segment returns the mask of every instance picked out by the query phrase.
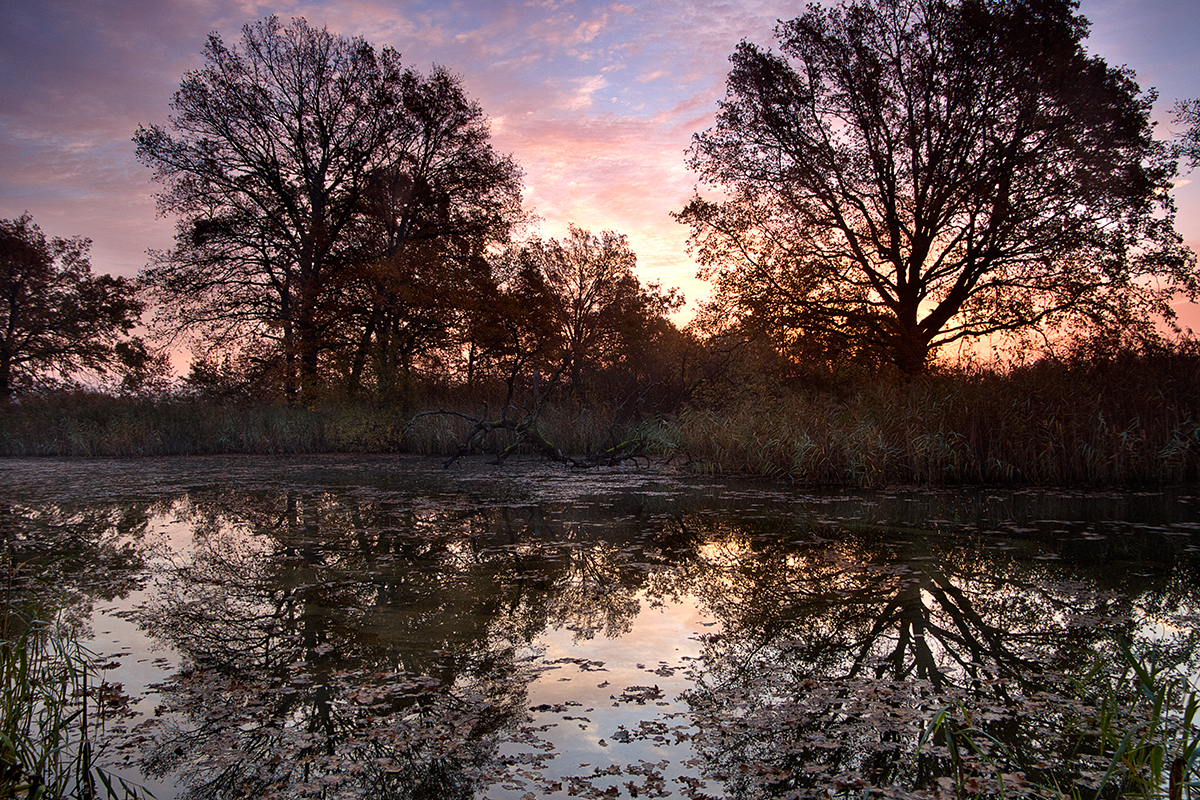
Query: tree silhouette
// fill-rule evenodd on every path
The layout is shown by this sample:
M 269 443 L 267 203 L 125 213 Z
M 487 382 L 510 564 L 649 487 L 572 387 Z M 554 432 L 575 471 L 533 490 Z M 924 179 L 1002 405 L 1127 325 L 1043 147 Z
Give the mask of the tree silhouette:
M 577 391 L 583 388 L 586 377 L 623 360 L 638 340 L 654 337 L 654 323 L 682 305 L 683 300 L 674 289 L 663 292 L 656 283 L 644 288 L 635 274 L 636 256 L 630 248 L 626 236 L 608 230 L 598 234 L 570 225 L 568 236 L 562 239 L 536 240 L 529 244 L 531 256 L 539 266 L 554 300 L 555 319 L 560 332 L 562 349 L 559 360 L 571 388 Z
M 174 250 L 158 254 L 142 277 L 158 304 L 159 330 L 166 335 L 199 334 L 211 345 L 239 346 L 249 340 L 275 343 L 288 397 L 315 391 L 323 358 L 340 344 L 378 345 L 382 322 L 376 316 L 404 313 L 403 299 L 373 276 L 391 274 L 376 265 L 428 260 L 430 242 L 445 240 L 443 254 L 481 247 L 519 212 L 519 172 L 512 160 L 492 152 L 482 111 L 464 96 L 459 80 L 440 67 L 427 77 L 402 66 L 397 52 L 311 27 L 301 18 L 285 26 L 272 17 L 244 27 L 241 47 L 229 47 L 214 33 L 205 48 L 205 67 L 187 74 L 172 101 L 171 133 L 159 126 L 140 127 L 135 136 L 138 157 L 165 187 L 158 199 L 161 212 L 179 216 Z M 346 292 L 374 287 L 370 310 L 347 332 Z M 422 278 L 400 271 L 401 281 Z
M 135 296 L 134 288 L 125 278 L 92 274 L 87 254 L 91 242 L 81 237 L 48 239 L 27 213 L 14 220 L 0 220 L 0 400 L 10 398 L 18 388 L 30 385 L 38 374 L 48 369 L 65 375 L 84 368 L 105 372 L 125 364 L 136 366 L 147 353 L 139 340 L 125 337 L 138 321 L 145 305 Z
M 1176 144 L 1180 156 L 1186 159 L 1191 169 L 1200 166 L 1200 99 L 1177 101 L 1174 109 L 1173 122 L 1187 126 L 1178 136 Z
M 715 127 L 695 137 L 688 162 L 706 184 L 726 194 L 717 200 L 697 195 L 676 217 L 687 225 L 704 274 L 716 281 L 716 301 L 738 312 L 748 324 L 773 331 L 772 339 L 792 355 L 808 346 L 835 355 L 850 353 L 912 373 L 923 371 L 936 348 L 961 340 L 1073 324 L 1152 330 L 1156 320 L 1175 318 L 1169 302 L 1180 292 L 1193 299 L 1200 288 L 1192 256 L 1174 231 L 1169 148 L 1153 140 L 1149 115 L 1153 94 L 1141 94 L 1128 69 L 1114 69 L 1082 48 L 1087 26 L 1071 0 L 863 0 L 810 11 L 777 27 L 779 54 L 745 41 L 737 47 Z

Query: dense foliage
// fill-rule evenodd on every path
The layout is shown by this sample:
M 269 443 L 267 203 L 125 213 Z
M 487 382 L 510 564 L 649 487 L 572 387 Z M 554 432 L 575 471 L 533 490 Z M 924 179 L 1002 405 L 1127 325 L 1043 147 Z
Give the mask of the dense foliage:
M 66 376 L 81 370 L 104 371 L 143 364 L 149 356 L 140 340 L 127 337 L 145 307 L 128 281 L 119 277 L 92 274 L 87 254 L 91 242 L 82 238 L 47 238 L 27 213 L 13 220 L 0 220 L 0 400 L 10 398 L 18 389 L 28 388 L 48 372 Z
M 300 18 L 285 26 L 273 17 L 244 27 L 242 47 L 229 47 L 214 33 L 205 48 L 205 68 L 187 74 L 172 102 L 174 135 L 157 125 L 137 130 L 137 154 L 166 188 L 158 197 L 161 211 L 179 217 L 175 249 L 160 254 L 142 279 L 156 302 L 161 334 L 199 333 L 206 343 L 246 352 L 257 372 L 278 383 L 289 398 L 315 395 L 323 373 L 335 372 L 357 387 L 369 362 L 385 390 L 453 324 L 457 298 L 443 290 L 469 283 L 488 246 L 504 240 L 520 215 L 519 170 L 511 158 L 493 152 L 483 111 L 465 96 L 458 78 L 438 67 L 428 77 L 402 65 L 397 52 L 313 28 Z
M 588 400 L 564 394 L 541 405 L 534 420 L 521 409 L 508 415 L 479 396 L 448 394 L 429 398 L 420 410 L 457 409 L 464 415 L 426 415 L 415 420 L 385 405 L 333 400 L 310 408 L 177 397 L 133 400 L 93 395 L 59 396 L 10 408 L 0 418 L 0 455 L 118 456 L 235 453 L 411 453 L 452 456 L 473 437 L 468 453 L 547 453 L 539 441 L 521 435 L 536 433 L 567 454 L 604 454 L 614 450 L 641 463 L 665 461 L 689 472 L 747 474 L 807 485 L 1131 485 L 1195 483 L 1200 471 L 1200 358 L 1192 347 L 1143 351 L 1092 352 L 1041 359 L 1005 370 L 950 370 L 908 381 L 888 382 L 869 372 L 824 383 L 782 383 L 756 372 L 760 361 L 748 355 L 709 379 L 697 368 L 688 400 L 661 414 L 621 407 L 602 397 Z

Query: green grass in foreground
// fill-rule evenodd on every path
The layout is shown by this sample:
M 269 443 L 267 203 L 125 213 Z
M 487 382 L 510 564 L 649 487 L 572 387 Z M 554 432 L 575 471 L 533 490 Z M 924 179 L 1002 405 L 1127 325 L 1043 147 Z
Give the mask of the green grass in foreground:
M 1032 764 L 991 733 L 987 710 L 972 709 L 960 700 L 940 710 L 924 728 L 918 751 L 940 744 L 954 769 L 938 781 L 946 798 L 1044 798 L 1048 800 L 1095 800 L 1117 797 L 1133 800 L 1178 800 L 1195 797 L 1200 784 L 1200 699 L 1185 666 L 1191 659 L 1196 643 L 1194 634 L 1181 641 L 1159 641 L 1141 644 L 1137 653 L 1129 641 L 1118 640 L 1123 657 L 1113 674 L 1113 664 L 1099 661 L 1073 687 L 1081 717 L 1067 728 L 1072 746 Z M 1070 764 L 1079 770 L 1071 787 L 1056 784 L 1054 770 Z M 1065 721 L 1071 717 L 1069 701 L 1063 703 Z
M 61 798 L 123 798 L 127 800 L 152 796 L 146 790 L 117 777 L 101 766 L 104 713 L 103 702 L 106 687 L 94 665 L 95 657 L 73 638 L 36 619 L 20 621 L 15 615 L 6 612 L 0 639 L 0 797 L 54 800 Z
M 1193 358 L 1133 359 L 1081 366 L 1039 365 L 1007 373 L 951 374 L 904 382 L 862 380 L 854 386 L 790 389 L 719 388 L 708 392 L 709 402 L 654 417 L 618 418 L 605 405 L 562 402 L 545 407 L 536 423 L 539 433 L 567 453 L 588 454 L 633 437 L 641 437 L 647 457 L 668 460 L 700 473 L 748 474 L 814 485 L 955 484 L 1131 484 L 1196 482 L 1200 458 L 1200 366 Z M 279 405 L 233 406 L 180 399 L 145 400 L 78 394 L 23 399 L 0 410 L 0 456 L 136 456 L 204 454 L 401 453 L 453 455 L 471 427 L 464 419 L 426 415 L 410 426 L 408 414 L 367 404 L 334 402 L 307 409 Z M 497 451 L 510 443 L 499 430 L 485 446 Z M 449 405 L 468 414 L 479 414 L 481 406 Z

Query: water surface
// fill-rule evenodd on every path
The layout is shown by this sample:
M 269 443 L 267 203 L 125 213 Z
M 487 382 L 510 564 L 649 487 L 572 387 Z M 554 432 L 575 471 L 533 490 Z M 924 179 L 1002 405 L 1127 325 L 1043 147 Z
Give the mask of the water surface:
M 967 770 L 985 784 L 999 775 L 1085 787 L 1095 784 L 1100 762 L 1070 748 L 1096 700 L 1079 689 L 1097 669 L 1121 672 L 1120 637 L 1145 647 L 1181 647 L 1196 624 L 1200 514 L 1192 492 L 898 491 L 808 493 L 784 486 L 636 468 L 580 472 L 538 462 L 461 462 L 448 470 L 419 457 L 330 457 L 0 461 L 0 526 L 9 564 L 34 564 L 47 579 L 34 584 L 42 609 L 80 626 L 124 704 L 107 731 L 109 759 L 161 798 L 290 797 L 455 798 L 616 797 L 790 797 L 878 787 L 905 794 L 930 793 Z M 928 725 L 947 707 L 1003 746 L 964 767 Z

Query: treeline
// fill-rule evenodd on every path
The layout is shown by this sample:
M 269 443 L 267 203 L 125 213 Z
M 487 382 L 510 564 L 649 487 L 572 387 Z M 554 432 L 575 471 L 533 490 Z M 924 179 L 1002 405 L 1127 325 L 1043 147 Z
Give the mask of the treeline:
M 559 394 L 582 398 L 604 396 L 635 407 L 661 410 L 678 403 L 686 389 L 684 374 L 672 376 L 673 364 L 683 364 L 696 343 L 669 321 L 683 299 L 655 285 L 643 286 L 634 273 L 636 258 L 624 236 L 608 231 L 596 234 L 572 227 L 566 239 L 529 240 L 474 262 L 474 270 L 434 269 L 419 279 L 396 276 L 383 296 L 346 300 L 359 286 L 347 275 L 316 361 L 302 393 L 286 349 L 268 341 L 195 359 L 179 387 L 183 393 L 221 402 L 307 404 L 334 401 L 363 401 L 403 415 L 427 404 L 430 397 L 469 398 L 501 408 Z
M 1193 344 L 1048 356 L 1007 370 L 946 368 L 912 380 L 883 380 L 873 372 L 848 373 L 835 380 L 798 377 L 787 381 L 763 374 L 750 359 L 696 382 L 689 397 L 668 411 L 642 414 L 602 400 L 563 397 L 543 407 L 536 421 L 538 432 L 568 453 L 592 454 L 632 440 L 639 446 L 630 464 L 666 464 L 694 473 L 755 475 L 810 485 L 968 484 L 1115 485 L 1194 483 L 1200 478 L 1200 348 Z M 461 417 L 440 415 L 412 419 L 377 403 L 327 402 L 308 408 L 277 403 L 225 402 L 196 396 L 145 398 L 63 392 L 9 406 L 0 417 L 0 455 L 110 456 L 359 452 L 454 456 L 473 426 Z M 461 395 L 431 395 L 428 408 L 454 407 L 478 415 L 485 400 Z M 478 440 L 476 452 L 498 454 L 515 443 L 513 432 L 499 428 Z M 520 452 L 538 454 L 529 444 Z
M 1200 296 L 1196 258 L 1175 230 L 1170 192 L 1180 157 L 1197 164 L 1195 103 L 1176 105 L 1188 132 L 1174 145 L 1152 138 L 1151 93 L 1083 49 L 1087 23 L 1067 0 L 992 0 L 985 3 L 861 0 L 810 11 L 778 28 L 779 52 L 740 44 L 714 127 L 695 136 L 687 161 L 708 188 L 675 214 L 714 293 L 684 329 L 671 320 L 684 301 L 674 289 L 642 283 L 626 236 L 571 227 L 560 238 L 531 236 L 516 159 L 494 150 L 485 113 L 448 69 L 414 70 L 389 48 L 272 17 L 244 27 L 240 47 L 210 36 L 201 68 L 185 75 L 170 104 L 170 123 L 138 128 L 135 151 L 160 185 L 159 210 L 177 220 L 176 240 L 134 280 L 91 275 L 86 240 L 46 238 L 28 215 L 0 222 L 0 371 L 4 454 L 101 454 L 363 452 L 542 454 L 577 465 L 656 457 L 708 471 L 743 471 L 810 483 L 1194 481 L 1198 415 L 1195 343 L 1177 327 L 1173 303 Z M 943 354 L 987 338 L 1019 346 L 1013 359 L 981 368 Z M 184 347 L 192 355 L 184 376 L 172 377 L 169 358 Z M 85 373 L 101 393 L 72 391 Z
M 307 405 L 332 397 L 365 398 L 411 412 L 422 391 L 503 385 L 505 406 L 524 391 L 586 393 L 602 382 L 610 394 L 630 395 L 674 332 L 666 317 L 683 302 L 674 292 L 641 284 L 635 274 L 636 258 L 624 235 L 571 228 L 562 240 L 520 236 L 530 217 L 521 203 L 521 171 L 513 158 L 494 151 L 485 113 L 464 93 L 460 79 L 439 66 L 427 75 L 402 64 L 396 51 L 310 27 L 302 18 L 283 25 L 273 17 L 245 27 L 242 46 L 230 48 L 215 34 L 207 43 L 205 68 L 187 75 L 172 102 L 171 128 L 140 128 L 135 137 L 138 156 L 164 185 L 159 208 L 180 220 L 174 249 L 157 255 L 140 282 L 155 312 L 153 328 L 160 342 L 187 339 L 202 356 L 192 365 L 186 384 L 198 391 Z

